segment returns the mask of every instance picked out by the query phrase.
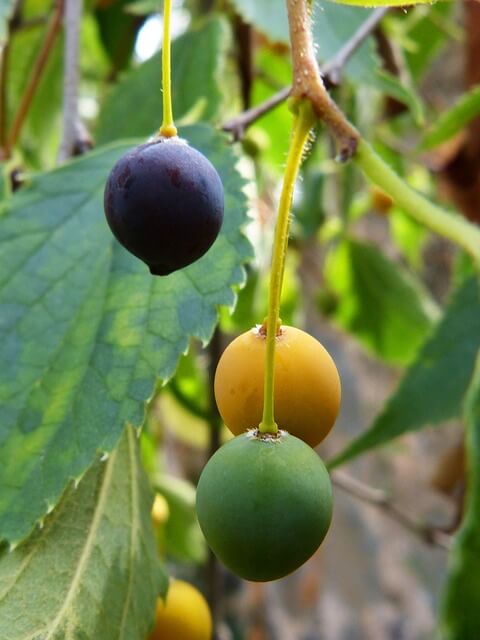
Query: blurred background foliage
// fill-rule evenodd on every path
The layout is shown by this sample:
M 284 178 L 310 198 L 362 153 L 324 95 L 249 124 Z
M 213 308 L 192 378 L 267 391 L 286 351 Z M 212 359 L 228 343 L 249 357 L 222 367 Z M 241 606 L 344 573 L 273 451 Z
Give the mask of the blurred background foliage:
M 211 387 L 215 363 L 229 339 L 263 321 L 267 311 L 268 271 L 276 204 L 289 140 L 290 114 L 285 101 L 242 130 L 235 129 L 235 116 L 290 85 L 291 74 L 286 17 L 282 0 L 175 0 L 173 14 L 173 105 L 179 131 L 197 122 L 226 132 L 213 142 L 206 136 L 205 149 L 223 163 L 222 146 L 234 148 L 236 167 L 248 199 L 248 217 L 235 218 L 254 249 L 225 250 L 233 275 L 220 283 L 236 293 L 210 302 L 218 311 L 218 327 L 214 316 L 182 334 L 182 343 L 166 368 L 159 362 L 159 384 L 149 403 L 141 444 L 142 459 L 156 494 L 156 543 L 168 573 L 196 581 L 210 597 L 220 639 L 289 640 L 421 640 L 435 637 L 469 640 L 479 639 L 480 550 L 479 413 L 480 286 L 470 260 L 450 243 L 419 226 L 385 194 L 365 182 L 354 167 L 334 162 L 332 141 L 320 124 L 314 132 L 294 198 L 290 248 L 283 294 L 282 321 L 302 327 L 322 341 L 336 360 L 342 379 L 344 401 L 338 424 L 320 451 L 338 477 L 333 529 L 321 550 L 294 575 L 271 585 L 245 584 L 228 574 L 209 556 L 194 515 L 195 484 L 208 455 L 229 435 L 216 414 Z M 333 96 L 359 129 L 407 183 L 478 225 L 480 216 L 480 3 L 468 0 L 390 10 L 329 84 Z M 160 60 L 162 13 L 158 0 L 86 0 L 81 25 L 78 152 L 130 138 L 143 139 L 153 134 L 161 121 Z M 0 40 L 9 46 L 2 63 L 3 87 L 1 128 L 3 209 L 40 172 L 54 172 L 62 133 L 63 35 L 59 28 L 13 146 L 8 141 L 55 10 L 51 0 L 7 0 L 0 10 Z M 330 61 L 373 11 L 320 1 L 314 9 L 314 33 L 320 65 Z M 387 492 L 377 501 L 362 490 L 369 485 Z M 347 471 L 357 484 L 344 486 Z

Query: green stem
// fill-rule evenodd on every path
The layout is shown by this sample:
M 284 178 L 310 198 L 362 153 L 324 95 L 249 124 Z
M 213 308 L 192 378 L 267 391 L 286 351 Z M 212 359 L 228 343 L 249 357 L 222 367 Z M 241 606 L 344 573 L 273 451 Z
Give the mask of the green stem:
M 290 210 L 295 183 L 301 163 L 304 149 L 311 127 L 316 119 L 309 101 L 303 101 L 298 104 L 294 117 L 290 144 L 278 210 L 273 249 L 270 280 L 268 316 L 267 320 L 263 417 L 258 429 L 262 433 L 277 433 L 278 428 L 274 418 L 274 375 L 276 338 L 279 319 L 281 293 L 288 241 Z
M 177 135 L 177 130 L 174 124 L 173 115 L 171 93 L 171 38 L 170 34 L 171 12 L 171 0 L 164 0 L 163 31 L 162 58 L 162 77 L 163 99 L 163 121 L 159 132 L 161 136 L 168 137 L 173 137 Z
M 451 213 L 429 201 L 426 197 L 415 191 L 386 164 L 366 141 L 360 139 L 356 153 L 353 158 L 356 163 L 370 180 L 382 189 L 411 217 L 422 225 L 457 244 L 468 252 L 480 268 L 480 229 L 459 216 Z

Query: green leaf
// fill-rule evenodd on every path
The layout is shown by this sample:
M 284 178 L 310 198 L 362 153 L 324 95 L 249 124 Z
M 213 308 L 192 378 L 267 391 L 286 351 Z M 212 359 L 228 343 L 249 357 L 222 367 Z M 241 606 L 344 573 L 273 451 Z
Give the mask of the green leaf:
M 410 361 L 427 334 L 437 313 L 436 307 L 427 293 L 413 276 L 398 264 L 391 261 L 379 250 L 374 246 L 354 240 L 347 240 L 332 251 L 327 260 L 325 275 L 329 289 L 337 295 L 338 303 L 332 313 L 332 317 L 341 327 L 354 335 L 371 351 L 388 362 L 396 364 L 404 364 Z
M 450 38 L 458 39 L 463 37 L 463 32 L 456 23 L 451 14 L 455 6 L 455 2 L 438 2 L 430 5 L 418 6 L 415 10 L 408 13 L 403 21 L 403 16 L 397 16 L 407 28 L 405 35 L 402 37 L 403 27 L 400 27 L 400 34 L 392 34 L 399 43 L 403 47 L 407 66 L 414 80 L 418 81 L 429 66 L 434 57 L 438 54 L 439 50 Z M 389 19 L 393 18 L 391 13 Z
M 383 70 L 378 70 L 373 77 L 373 82 L 369 83 L 387 95 L 394 98 L 407 106 L 411 113 L 416 124 L 420 126 L 424 125 L 424 112 L 423 105 L 418 94 L 413 86 L 408 86 L 393 75 Z
M 8 35 L 8 30 L 7 26 L 9 21 L 13 15 L 16 3 L 15 0 L 1 0 L 0 5 L 0 47 L 2 47 L 6 40 Z
M 320 62 L 325 62 L 335 55 L 371 14 L 369 10 L 358 8 L 336 5 L 326 2 L 317 7 L 314 13 L 313 30 L 313 37 L 319 48 L 318 53 Z M 352 83 L 361 84 L 366 81 L 370 84 L 379 66 L 379 60 L 375 52 L 375 44 L 371 37 L 365 40 L 348 61 L 343 72 Z
M 369 36 L 355 52 L 347 63 L 343 72 L 350 82 L 355 85 L 367 85 L 404 103 L 410 110 L 417 124 L 423 124 L 423 107 L 415 88 L 399 81 L 396 77 L 382 69 L 381 62 L 376 51 L 376 46 L 373 38 Z M 313 30 L 314 40 L 319 43 L 319 59 L 324 62 L 333 57 L 352 36 L 370 15 L 371 11 L 360 8 L 350 7 L 326 2 L 315 12 Z
M 285 4 L 278 0 L 263 0 L 261 3 L 256 0 L 232 0 L 233 5 L 246 22 L 253 25 L 259 30 L 265 34 L 273 41 L 288 42 L 289 38 L 287 15 Z
M 332 468 L 362 453 L 387 442 L 407 432 L 418 430 L 427 425 L 435 425 L 460 415 L 463 399 L 471 378 L 477 353 L 480 347 L 480 282 L 473 276 L 463 283 L 455 292 L 444 314 L 431 335 L 420 350 L 415 360 L 405 374 L 399 386 L 371 427 L 352 442 L 329 463 Z
M 191 114 L 198 120 L 213 120 L 217 115 L 221 106 L 222 94 L 219 84 L 219 79 L 224 63 L 225 51 L 228 41 L 228 31 L 225 23 L 221 18 L 215 17 L 205 22 L 200 28 L 190 31 L 177 39 L 172 45 L 172 99 L 174 107 L 174 114 L 177 121 Z M 158 53 L 136 69 L 126 74 L 109 95 L 101 111 L 96 138 L 101 143 L 131 136 L 148 136 L 156 132 L 162 120 L 161 65 L 161 53 Z
M 425 242 L 428 237 L 428 233 L 425 227 L 421 225 L 414 220 L 403 211 L 394 206 L 389 213 L 390 230 L 392 239 L 403 255 L 411 266 L 416 269 L 421 269 L 423 255 L 422 252 Z
M 465 511 L 461 527 L 455 538 L 454 546 L 449 559 L 448 579 L 446 585 L 442 604 L 441 621 L 441 640 L 473 640 L 477 637 L 480 626 L 480 609 L 478 605 L 478 595 L 480 591 L 480 358 L 466 398 L 464 415 L 465 421 L 468 481 Z
M 196 492 L 194 486 L 185 480 L 167 475 L 162 475 L 157 478 L 155 489 L 166 499 L 169 509 L 169 515 L 163 530 L 165 547 L 167 554 L 180 561 L 195 562 L 203 562 L 206 557 L 206 551 L 205 540 L 198 523 L 195 507 Z
M 236 155 L 225 143 L 225 137 L 205 125 L 183 128 L 180 133 L 215 164 L 225 187 L 225 219 L 221 233 L 211 250 L 199 261 L 164 278 L 150 276 L 146 266 L 115 243 L 102 214 L 104 182 L 115 161 L 133 144 L 118 144 L 101 149 L 56 170 L 38 176 L 10 199 L 8 214 L 0 219 L 0 480 L 0 535 L 15 543 L 29 533 L 37 519 L 56 503 L 70 478 L 78 478 L 91 463 L 97 451 L 111 451 L 125 422 L 142 423 L 145 403 L 154 390 L 157 375 L 165 381 L 173 374 L 180 355 L 187 350 L 189 335 L 208 342 L 217 321 L 217 305 L 234 305 L 233 286 L 244 282 L 243 264 L 252 251 L 240 228 L 246 221 L 247 202 L 243 192 L 244 182 L 236 170 Z
M 113 2 L 96 3 L 95 16 L 98 26 L 100 38 L 105 51 L 110 59 L 113 69 L 115 73 L 127 67 L 134 49 L 137 34 L 141 27 L 144 21 L 143 16 L 135 16 L 131 15 L 126 12 L 126 7 L 132 0 L 116 0 Z
M 480 85 L 477 85 L 463 95 L 453 107 L 441 115 L 434 123 L 424 137 L 421 146 L 424 149 L 431 149 L 451 138 L 460 131 L 473 119 L 480 113 Z
M 167 578 L 159 566 L 150 514 L 152 499 L 147 480 L 139 461 L 136 432 L 129 426 L 107 462 L 98 461 L 89 469 L 77 487 L 71 482 L 56 510 L 46 517 L 41 529 L 37 529 L 27 540 L 11 552 L 5 547 L 0 556 L 0 637 L 4 640 L 33 639 L 38 640 L 97 639 L 108 640 L 144 640 L 153 621 L 156 597 L 166 593 Z

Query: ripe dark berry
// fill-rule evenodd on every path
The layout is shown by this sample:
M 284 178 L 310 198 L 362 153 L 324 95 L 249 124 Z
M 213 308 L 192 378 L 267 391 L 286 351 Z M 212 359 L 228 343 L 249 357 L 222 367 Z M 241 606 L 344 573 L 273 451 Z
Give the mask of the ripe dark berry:
M 221 179 L 213 166 L 205 156 L 182 140 L 176 138 L 162 138 L 133 148 L 120 158 L 113 168 L 107 180 L 104 196 L 104 206 L 108 223 L 114 235 L 124 247 L 147 264 L 154 275 L 165 275 L 182 268 L 197 260 L 208 251 L 218 235 L 223 220 L 224 194 Z

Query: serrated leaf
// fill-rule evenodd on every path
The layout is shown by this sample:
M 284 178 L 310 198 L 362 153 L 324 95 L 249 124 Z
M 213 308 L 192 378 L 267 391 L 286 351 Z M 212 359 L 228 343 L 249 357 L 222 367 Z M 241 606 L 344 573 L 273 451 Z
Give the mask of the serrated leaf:
M 332 251 L 327 260 L 325 274 L 329 289 L 337 295 L 338 303 L 332 313 L 333 319 L 343 328 L 353 334 L 369 349 L 384 360 L 396 364 L 404 364 L 410 361 L 423 341 L 437 316 L 437 309 L 428 294 L 416 279 L 400 265 L 391 261 L 375 246 L 355 240 L 346 240 Z
M 158 562 L 150 514 L 153 497 L 139 461 L 137 439 L 134 429 L 128 427 L 116 448 L 106 462 L 97 461 L 87 472 L 77 487 L 70 485 L 56 509 L 46 518 L 42 529 L 38 529 L 23 543 L 10 553 L 5 547 L 0 556 L 0 637 L 4 640 L 70 640 L 82 638 L 108 640 L 144 640 L 153 621 L 156 597 L 166 592 L 167 579 Z
M 228 40 L 228 30 L 225 22 L 220 17 L 214 17 L 205 22 L 202 26 L 186 33 L 172 43 L 172 99 L 175 117 L 178 121 L 194 110 L 196 118 L 205 121 L 214 119 L 220 107 L 222 96 L 219 85 L 219 77 L 224 64 L 225 51 Z M 148 136 L 155 133 L 162 121 L 161 64 L 161 51 L 137 68 L 127 73 L 109 95 L 102 108 L 97 129 L 97 140 L 102 143 L 129 136 Z
M 173 373 L 179 357 L 187 348 L 190 335 L 208 342 L 217 321 L 217 306 L 234 304 L 233 287 L 245 279 L 242 264 L 250 255 L 250 246 L 240 229 L 246 221 L 247 202 L 243 192 L 244 181 L 236 171 L 236 157 L 223 136 L 204 125 L 182 129 L 180 133 L 211 160 L 218 170 L 225 188 L 225 219 L 222 231 L 210 251 L 196 263 L 165 278 L 151 277 L 146 267 L 114 241 L 105 221 L 103 211 L 103 190 L 106 177 L 118 157 L 134 144 L 120 143 L 97 151 L 52 172 L 37 176 L 10 200 L 8 214 L 0 219 L 0 468 L 0 536 L 15 543 L 27 535 L 49 506 L 56 503 L 70 478 L 80 476 L 91 463 L 98 450 L 110 451 L 115 444 L 125 420 L 139 425 L 143 420 L 144 404 L 155 388 L 156 375 L 166 381 Z
M 441 640 L 475 640 L 480 629 L 480 609 L 478 605 L 478 596 L 480 592 L 480 360 L 479 360 L 466 400 L 464 413 L 466 434 L 466 447 L 468 480 L 465 510 L 461 527 L 455 538 L 454 545 L 449 560 L 448 577 L 443 597 L 441 617 Z
M 460 415 L 464 396 L 468 387 L 474 367 L 476 355 L 480 347 L 480 283 L 473 277 L 463 283 L 455 292 L 444 314 L 431 335 L 420 350 L 415 360 L 406 372 L 399 386 L 371 427 L 352 442 L 329 463 L 332 468 L 362 453 L 387 442 L 407 432 L 418 430 L 427 425 L 435 425 Z
M 453 107 L 439 116 L 424 137 L 421 146 L 424 149 L 431 149 L 451 138 L 460 131 L 473 119 L 480 113 L 480 85 L 477 85 L 463 95 Z

